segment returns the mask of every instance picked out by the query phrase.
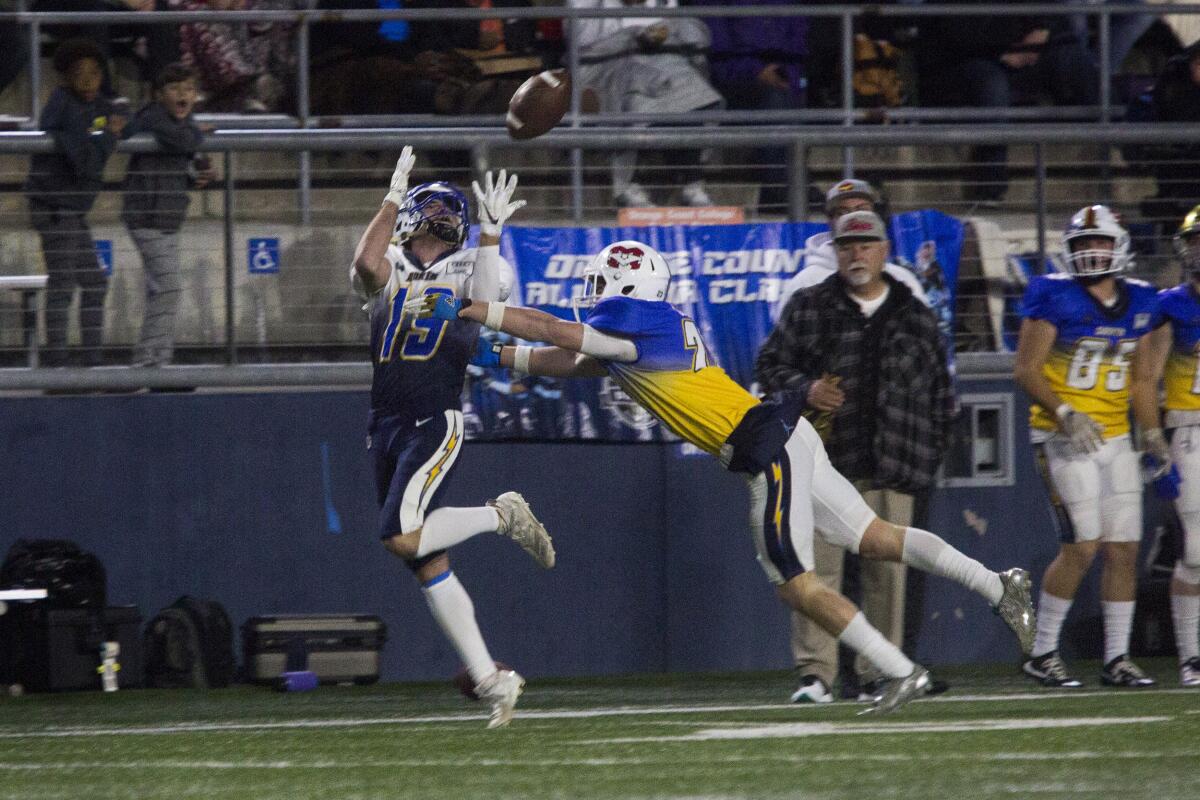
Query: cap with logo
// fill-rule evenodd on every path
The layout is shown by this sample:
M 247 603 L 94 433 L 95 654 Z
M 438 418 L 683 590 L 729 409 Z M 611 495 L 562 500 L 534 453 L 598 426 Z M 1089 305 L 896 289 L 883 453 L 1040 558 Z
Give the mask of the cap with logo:
M 835 225 L 833 241 L 838 244 L 853 241 L 887 241 L 888 237 L 885 226 L 881 218 L 875 212 L 866 210 L 847 213 L 839 218 Z
M 833 185 L 826 193 L 826 213 L 832 213 L 835 205 L 840 199 L 855 197 L 863 198 L 869 200 L 873 206 L 878 206 L 880 202 L 879 194 L 871 184 L 866 181 L 855 179 L 845 179 Z

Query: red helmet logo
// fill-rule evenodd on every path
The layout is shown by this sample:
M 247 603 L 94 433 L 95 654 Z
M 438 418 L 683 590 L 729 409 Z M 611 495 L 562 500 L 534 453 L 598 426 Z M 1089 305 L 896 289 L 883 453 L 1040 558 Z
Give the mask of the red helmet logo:
M 614 269 L 618 269 L 627 268 L 631 270 L 635 270 L 641 267 L 642 259 L 645 255 L 642 249 L 633 247 L 615 246 L 609 252 L 607 262 L 607 266 Z

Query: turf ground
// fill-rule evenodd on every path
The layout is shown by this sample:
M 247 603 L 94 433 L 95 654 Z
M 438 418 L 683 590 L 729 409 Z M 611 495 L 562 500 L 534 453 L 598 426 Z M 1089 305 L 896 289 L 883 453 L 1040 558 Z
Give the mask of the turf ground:
M 785 673 L 544 680 L 530 682 L 513 726 L 500 732 L 484 730 L 485 708 L 465 702 L 446 684 L 396 684 L 362 688 L 330 687 L 306 694 L 283 695 L 245 686 L 219 691 L 139 691 L 0 698 L 0 798 L 355 798 L 846 798 L 850 800 L 885 798 L 1200 798 L 1200 691 L 1178 689 L 1173 660 L 1145 663 L 1163 687 L 1139 692 L 1104 690 L 1095 685 L 1096 664 L 1079 665 L 1090 687 L 1071 693 L 1041 690 L 1004 667 L 938 670 L 953 685 L 949 694 L 916 702 L 887 718 L 857 717 L 862 705 L 792 706 L 784 702 L 793 677 Z

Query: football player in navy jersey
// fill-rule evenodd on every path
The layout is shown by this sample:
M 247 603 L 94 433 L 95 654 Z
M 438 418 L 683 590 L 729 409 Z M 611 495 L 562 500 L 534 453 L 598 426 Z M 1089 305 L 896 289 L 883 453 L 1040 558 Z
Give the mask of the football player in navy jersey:
M 1138 454 L 1130 440 L 1129 412 L 1132 407 L 1146 450 L 1158 459 L 1161 470 L 1170 468 L 1170 457 L 1158 420 L 1156 380 L 1152 360 L 1145 356 L 1158 308 L 1156 289 L 1143 281 L 1121 277 L 1131 261 L 1129 236 L 1110 209 L 1100 204 L 1079 209 L 1063 234 L 1063 273 L 1034 277 L 1025 291 L 1014 377 L 1031 399 L 1030 429 L 1039 465 L 1050 492 L 1061 539 L 1060 549 L 1044 575 L 1038 609 L 1038 631 L 1030 659 L 1023 664 L 1024 673 L 1046 686 L 1073 688 L 1081 686 L 1058 653 L 1061 629 L 1080 582 L 1100 552 L 1104 557 L 1101 591 L 1105 644 L 1101 682 L 1112 686 L 1143 687 L 1155 683 L 1127 656 L 1136 597 L 1136 562 L 1142 530 L 1142 481 Z
M 477 508 L 450 508 L 440 504 L 446 483 L 463 445 L 464 429 L 460 400 L 466 368 L 476 346 L 480 325 L 469 321 L 419 320 L 403 311 L 407 299 L 431 295 L 498 301 L 507 297 L 513 272 L 498 252 L 501 226 L 525 201 L 512 199 L 518 180 L 501 171 L 497 182 L 489 171 L 483 187 L 473 182 L 480 222 L 479 247 L 462 250 L 467 237 L 469 206 L 463 193 L 447 183 L 427 183 L 408 189 L 408 177 L 415 161 L 411 147 L 403 148 L 385 200 L 358 243 L 351 272 L 353 285 L 366 300 L 370 316 L 373 374 L 368 446 L 373 453 L 380 513 L 379 534 L 386 548 L 406 562 L 418 579 L 431 612 L 461 658 L 479 695 L 493 707 L 488 728 L 506 726 L 525 682 L 515 671 L 497 668 L 479 631 L 471 599 L 450 568 L 447 548 L 480 533 L 497 532 L 513 539 L 543 567 L 552 568 L 556 557 L 549 536 L 518 492 L 507 492 Z
M 1179 665 L 1181 686 L 1200 687 L 1200 208 L 1199 204 L 1189 212 L 1180 225 L 1173 242 L 1184 273 L 1184 280 L 1179 286 L 1159 292 L 1161 325 L 1152 335 L 1156 377 L 1165 371 L 1164 379 L 1166 416 L 1165 427 L 1171 429 L 1170 454 L 1178 469 L 1179 484 L 1176 488 L 1175 506 L 1183 531 L 1183 545 L 1175 566 L 1170 587 L 1170 598 Z
M 890 681 L 868 711 L 885 714 L 926 693 L 932 681 L 927 670 L 915 664 L 868 623 L 853 603 L 821 582 L 812 570 L 814 521 L 822 536 L 865 557 L 899 561 L 956 581 L 987 598 L 1026 649 L 1034 628 L 1027 573 L 1018 569 L 996 574 L 930 532 L 894 525 L 878 518 L 851 484 L 834 470 L 812 425 L 800 415 L 804 401 L 788 394 L 763 402 L 748 393 L 711 360 L 696 323 L 665 302 L 670 275 L 665 259 L 651 247 L 635 241 L 621 241 L 604 248 L 585 272 L 585 302 L 592 304 L 585 323 L 567 321 L 537 310 L 440 296 L 414 299 L 408 308 L 415 314 L 431 313 L 436 319 L 471 320 L 527 340 L 549 342 L 551 347 L 510 346 L 480 349 L 476 363 L 555 377 L 609 376 L 635 401 L 682 438 L 718 458 L 728 469 L 746 474 L 751 490 L 751 530 L 760 562 L 780 597 L 871 662 Z

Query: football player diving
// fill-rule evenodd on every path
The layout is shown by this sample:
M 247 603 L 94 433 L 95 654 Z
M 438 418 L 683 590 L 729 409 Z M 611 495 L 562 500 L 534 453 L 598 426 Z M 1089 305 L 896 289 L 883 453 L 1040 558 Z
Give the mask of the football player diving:
M 1079 585 L 1098 554 L 1103 554 L 1101 589 L 1104 636 L 1104 665 L 1099 678 L 1107 685 L 1136 688 L 1155 684 L 1128 656 L 1136 593 L 1136 562 L 1142 531 L 1142 482 L 1139 455 L 1130 438 L 1129 413 L 1131 406 L 1146 452 L 1155 459 L 1156 477 L 1170 469 L 1170 453 L 1159 422 L 1156 382 L 1152 361 L 1146 354 L 1158 307 L 1155 288 L 1144 282 L 1122 276 L 1131 262 L 1129 235 L 1108 207 L 1094 204 L 1076 211 L 1062 236 L 1062 273 L 1033 277 L 1026 290 L 1013 377 L 1029 396 L 1031 438 L 1039 468 L 1049 490 L 1061 542 L 1057 554 L 1044 574 L 1038 606 L 1038 628 L 1031 656 L 1023 665 L 1023 672 L 1044 686 L 1074 688 L 1082 685 L 1059 655 L 1060 632 Z
M 551 347 L 508 347 L 480 352 L 476 359 L 534 374 L 562 377 L 610 376 L 625 392 L 677 435 L 718 458 L 728 469 L 746 474 L 751 490 L 750 527 L 760 563 L 782 599 L 874 664 L 890 682 L 866 713 L 888 713 L 928 691 L 931 676 L 872 627 L 854 604 L 819 581 L 812 572 L 814 520 L 822 536 L 864 557 L 897 560 L 954 580 L 986 597 L 1026 647 L 1034 626 L 1027 573 L 1016 569 L 997 575 L 927 531 L 896 526 L 877 518 L 851 484 L 833 469 L 816 432 L 800 415 L 803 399 L 785 394 L 765 402 L 753 397 L 711 360 L 696 324 L 665 301 L 671 276 L 665 259 L 651 247 L 635 241 L 621 241 L 604 248 L 586 269 L 583 305 L 589 308 L 585 322 L 563 320 L 538 310 L 446 297 L 420 298 L 409 308 L 442 319 L 470 320 Z
M 373 371 L 368 445 L 373 457 L 380 514 L 378 533 L 385 547 L 403 560 L 415 574 L 433 616 L 463 662 L 480 698 L 491 704 L 490 729 L 509 723 L 525 680 L 513 670 L 497 668 L 479 631 L 471 598 L 450 568 L 448 548 L 478 534 L 496 532 L 515 540 L 542 567 L 551 568 L 556 558 L 551 539 L 519 493 L 509 491 L 479 507 L 451 508 L 441 502 L 464 439 L 464 425 L 460 402 L 466 369 L 479 337 L 479 324 L 465 320 L 418 319 L 403 311 L 407 299 L 434 295 L 483 301 L 503 301 L 512 283 L 512 269 L 498 253 L 502 224 L 526 202 L 513 199 L 518 177 L 487 173 L 484 186 L 472 183 L 479 208 L 480 235 L 478 248 L 462 249 L 468 234 L 469 204 L 462 192 L 447 183 L 427 183 L 408 189 L 408 176 L 415 162 L 411 147 L 403 148 L 384 201 L 358 243 L 351 272 L 353 286 L 365 299 L 370 318 Z
M 1170 583 L 1170 601 L 1179 662 L 1180 682 L 1183 687 L 1200 687 L 1200 519 L 1200 208 L 1200 204 L 1187 213 L 1174 238 L 1175 249 L 1184 273 L 1184 282 L 1159 293 L 1161 325 L 1150 335 L 1156 379 L 1165 372 L 1165 427 L 1171 430 L 1170 457 L 1178 469 L 1179 482 L 1175 506 L 1183 531 L 1183 545 Z

